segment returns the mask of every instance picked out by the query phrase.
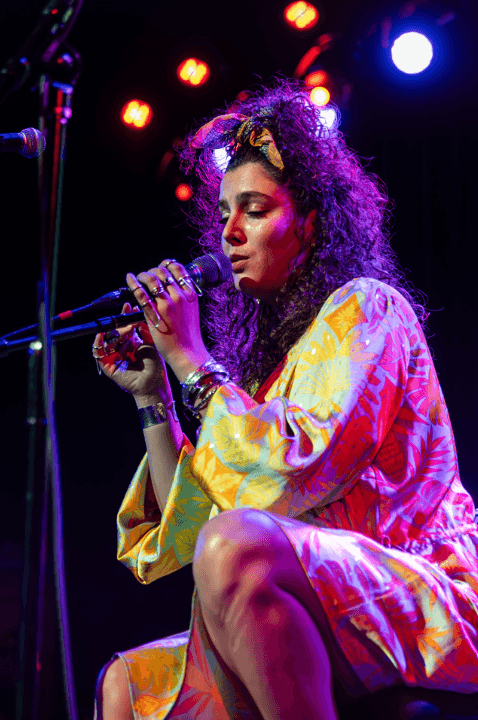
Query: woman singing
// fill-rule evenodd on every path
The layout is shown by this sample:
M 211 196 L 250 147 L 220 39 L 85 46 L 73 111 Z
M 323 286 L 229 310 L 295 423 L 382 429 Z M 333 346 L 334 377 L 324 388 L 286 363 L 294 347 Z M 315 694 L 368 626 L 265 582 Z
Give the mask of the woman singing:
M 194 215 L 206 251 L 221 251 L 232 261 L 233 281 L 211 291 L 207 318 L 212 350 L 207 350 L 201 335 L 197 295 L 184 267 L 172 259 L 127 280 L 148 324 L 122 329 L 116 337 L 96 336 L 93 351 L 104 373 L 134 397 L 142 420 L 147 451 L 119 510 L 119 557 L 142 583 L 148 583 L 192 562 L 196 587 L 190 631 L 118 654 L 102 672 L 98 685 L 97 715 L 105 720 L 159 719 L 333 720 L 341 703 L 397 684 L 467 693 L 478 692 L 478 537 L 472 500 L 460 482 L 451 425 L 421 324 L 425 312 L 404 287 L 384 227 L 386 200 L 374 178 L 367 175 L 338 132 L 322 125 L 319 110 L 296 82 L 284 81 L 237 104 L 190 135 L 181 151 L 184 167 L 200 178 Z M 196 448 L 182 434 L 173 402 L 165 364 L 180 380 L 184 404 L 202 420 Z M 225 173 L 218 165 L 216 150 L 225 148 L 229 161 Z

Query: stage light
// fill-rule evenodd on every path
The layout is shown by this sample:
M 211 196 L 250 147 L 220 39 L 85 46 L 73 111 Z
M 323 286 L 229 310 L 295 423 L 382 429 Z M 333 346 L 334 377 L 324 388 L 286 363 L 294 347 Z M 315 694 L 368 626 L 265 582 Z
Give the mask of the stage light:
M 294 2 L 287 6 L 284 11 L 284 17 L 288 24 L 296 29 L 303 30 L 307 30 L 315 26 L 319 18 L 319 14 L 316 8 L 308 2 L 298 1 L 299 2 Z
M 209 67 L 206 63 L 195 58 L 188 58 L 179 65 L 177 72 L 178 77 L 183 84 L 193 86 L 199 86 L 206 83 L 210 75 L 210 71 Z
M 185 202 L 191 199 L 193 193 L 191 188 L 189 184 L 185 183 L 181 183 L 176 186 L 175 191 L 176 198 L 181 201 Z
M 327 73 L 323 70 L 317 70 L 308 74 L 304 79 L 305 85 L 309 87 L 314 87 L 326 85 L 329 81 Z
M 309 95 L 311 102 L 319 107 L 323 107 L 327 105 L 330 100 L 330 92 L 326 87 L 320 86 L 312 89 Z
M 323 126 L 330 130 L 338 128 L 339 122 L 339 117 L 334 107 L 330 106 L 321 108 L 319 115 Z
M 392 60 L 398 69 L 407 74 L 417 74 L 423 71 L 429 66 L 433 56 L 433 46 L 426 36 L 421 33 L 411 31 L 400 35 L 393 44 L 391 50 Z
M 225 173 L 230 160 L 230 157 L 225 148 L 219 148 L 214 150 L 214 160 L 217 167 L 221 172 Z
M 134 129 L 143 129 L 151 122 L 153 114 L 151 106 L 144 102 L 137 100 L 131 100 L 123 106 L 121 113 L 121 118 L 125 125 Z

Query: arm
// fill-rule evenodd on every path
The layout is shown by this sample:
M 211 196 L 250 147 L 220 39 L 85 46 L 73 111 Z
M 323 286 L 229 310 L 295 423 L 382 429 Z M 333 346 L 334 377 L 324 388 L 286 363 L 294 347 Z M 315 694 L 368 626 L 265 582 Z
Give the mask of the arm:
M 197 297 L 193 291 L 177 284 L 155 295 L 160 282 L 170 275 L 178 279 L 186 273 L 180 264 L 170 263 L 168 269 L 162 266 L 139 276 L 128 275 L 128 284 L 149 323 L 121 329 L 111 347 L 106 341 L 106 353 L 102 351 L 106 336 L 98 334 L 94 344 L 103 372 L 134 397 L 138 408 L 154 405 L 159 401 L 167 408 L 167 421 L 144 429 L 147 454 L 131 483 L 118 515 L 118 558 L 130 568 L 140 582 L 147 583 L 192 561 L 196 535 L 209 516 L 212 505 L 192 477 L 188 477 L 187 467 L 194 449 L 182 432 L 172 410 L 172 396 L 165 365 L 165 357 L 180 381 L 210 357 L 200 336 Z M 124 312 L 131 312 L 131 306 L 125 306 Z M 143 285 L 150 290 L 152 297 L 146 293 Z

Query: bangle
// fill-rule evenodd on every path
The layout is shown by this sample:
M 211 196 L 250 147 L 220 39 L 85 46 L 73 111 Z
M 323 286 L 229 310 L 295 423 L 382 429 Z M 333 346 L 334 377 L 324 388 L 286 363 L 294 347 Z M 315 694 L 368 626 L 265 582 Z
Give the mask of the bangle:
M 174 419 L 178 421 L 174 400 L 168 405 L 166 406 L 160 401 L 155 404 L 143 408 L 139 408 L 138 411 L 142 428 L 143 429 L 168 422 L 167 409 L 171 409 Z
M 185 382 L 181 384 L 182 392 L 182 399 L 185 406 L 190 411 L 197 417 L 198 410 L 204 409 L 218 387 L 224 383 L 229 381 L 230 377 L 226 369 L 212 358 L 187 376 Z
M 188 407 L 194 404 L 196 398 L 191 396 L 197 395 L 202 387 L 204 387 L 205 380 L 212 375 L 219 375 L 227 379 L 226 381 L 230 379 L 227 371 L 224 366 L 212 359 L 211 359 L 189 374 L 186 379 L 181 385 L 183 403 Z

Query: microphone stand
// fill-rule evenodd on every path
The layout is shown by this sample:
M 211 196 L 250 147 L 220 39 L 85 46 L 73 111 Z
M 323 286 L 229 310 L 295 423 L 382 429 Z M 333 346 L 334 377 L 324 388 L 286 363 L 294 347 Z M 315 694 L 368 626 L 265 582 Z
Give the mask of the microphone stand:
M 132 313 L 95 319 L 91 322 L 60 329 L 50 332 L 51 343 L 87 335 L 95 334 L 141 322 L 146 322 L 143 311 L 132 312 Z M 0 358 L 6 357 L 11 352 L 30 348 L 34 351 L 39 340 L 39 336 L 30 336 L 12 340 L 6 340 L 0 337 Z
M 55 294 L 61 218 L 61 210 L 67 122 L 71 115 L 71 106 L 74 84 L 78 75 L 74 59 L 71 63 L 72 76 L 70 82 L 63 82 L 57 79 L 55 62 L 41 75 L 38 88 L 40 97 L 40 129 L 46 138 L 46 152 L 40 157 L 39 168 L 41 263 L 38 310 L 41 357 L 42 392 L 41 399 L 45 421 L 45 444 L 41 458 L 38 453 L 33 465 L 36 469 L 36 492 L 43 485 L 41 511 L 38 565 L 37 609 L 33 687 L 32 695 L 27 694 L 28 669 L 24 663 L 20 664 L 21 674 L 17 696 L 17 720 L 29 717 L 38 720 L 44 715 L 43 707 L 50 690 L 48 680 L 54 683 L 54 675 L 48 672 L 49 651 L 54 650 L 47 628 L 48 608 L 52 603 L 48 593 L 47 579 L 54 575 L 56 613 L 60 643 L 62 674 L 65 701 L 69 720 L 78 720 L 67 604 L 64 560 L 61 480 L 54 399 L 55 389 L 55 355 L 51 332 L 51 318 Z M 21 650 L 27 654 L 28 632 L 22 634 L 25 644 Z M 31 715 L 25 706 L 27 696 L 32 699 Z M 53 552 L 49 551 L 49 542 L 53 545 Z M 63 56 L 73 57 L 69 52 Z M 36 502 L 34 490 L 32 501 Z
M 40 103 L 39 119 L 40 129 L 46 139 L 46 150 L 39 160 L 39 203 L 41 271 L 38 287 L 39 338 L 30 339 L 28 419 L 29 431 L 29 446 L 23 581 L 19 652 L 19 676 L 17 685 L 16 720 L 44 720 L 51 715 L 54 696 L 54 665 L 51 657 L 54 652 L 54 635 L 46 630 L 50 606 L 55 605 L 59 632 L 64 695 L 69 720 L 78 720 L 71 652 L 65 581 L 60 471 L 54 402 L 55 360 L 51 323 L 56 283 L 67 123 L 70 117 L 73 91 L 81 69 L 81 56 L 65 41 L 75 21 L 83 0 L 51 0 L 42 12 L 39 24 L 17 54 L 0 71 L 0 104 L 14 91 L 22 87 L 35 69 Z M 55 601 L 49 594 L 51 584 L 46 581 L 54 575 Z

